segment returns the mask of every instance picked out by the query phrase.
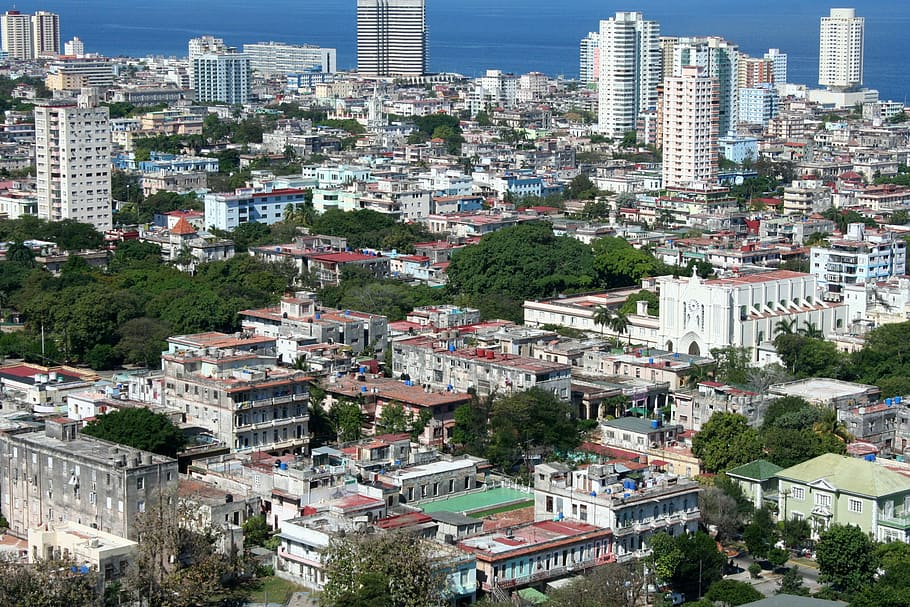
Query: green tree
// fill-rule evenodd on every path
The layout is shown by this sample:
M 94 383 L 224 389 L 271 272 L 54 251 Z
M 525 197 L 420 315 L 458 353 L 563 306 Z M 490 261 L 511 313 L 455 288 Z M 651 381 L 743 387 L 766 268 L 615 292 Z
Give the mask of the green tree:
M 703 591 L 722 579 L 723 570 L 727 562 L 725 555 L 717 549 L 717 545 L 714 539 L 704 532 L 699 531 L 693 534 L 682 534 L 674 538 L 682 554 L 682 558 L 675 571 L 672 581 L 673 588 L 688 597 L 700 597 Z
M 710 351 L 711 356 L 715 361 L 715 374 L 718 379 L 725 383 L 734 384 L 738 385 L 747 383 L 749 378 L 749 367 L 751 359 L 748 349 L 734 346 L 729 346 L 722 348 L 715 348 Z
M 621 306 L 620 311 L 627 315 L 637 314 L 637 302 L 642 301 L 647 302 L 647 311 L 650 316 L 658 316 L 659 312 L 659 297 L 652 291 L 643 289 L 628 297 L 625 303 Z
M 588 176 L 581 172 L 579 175 L 573 178 L 563 192 L 564 196 L 567 200 L 593 200 L 598 194 L 598 189 Z
M 550 593 L 547 603 L 550 607 L 634 607 L 642 603 L 644 586 L 644 578 L 641 566 L 634 563 L 625 564 L 611 563 L 596 568 L 584 575 L 573 578 L 568 585 Z
M 811 529 L 808 520 L 804 519 L 789 518 L 779 521 L 778 526 L 781 539 L 788 548 L 797 549 L 805 545 L 811 536 Z
M 452 432 L 452 443 L 465 452 L 474 455 L 482 457 L 486 452 L 489 440 L 488 422 L 493 400 L 492 396 L 484 398 L 473 395 L 470 402 L 460 406 L 454 411 L 454 426 Z
M 733 536 L 742 526 L 741 514 L 736 500 L 717 487 L 708 486 L 699 491 L 699 510 L 701 514 L 702 523 L 708 527 L 714 527 L 716 531 L 716 537 L 718 541 L 722 541 Z
M 708 471 L 718 472 L 750 462 L 762 456 L 762 446 L 757 432 L 749 427 L 745 416 L 727 412 L 717 412 L 703 425 L 702 429 L 692 440 L 692 453 L 701 460 Z
M 100 601 L 97 590 L 103 583 L 97 570 L 93 568 L 84 573 L 73 573 L 73 569 L 83 565 L 70 559 L 39 559 L 34 564 L 24 565 L 11 558 L 2 558 L 0 562 L 0 604 L 14 606 L 69 607 L 96 607 Z
M 376 422 L 377 432 L 384 433 L 397 433 L 408 432 L 410 425 L 410 417 L 405 411 L 404 407 L 399 403 L 393 401 L 383 407 L 382 412 Z
M 797 566 L 795 566 L 788 569 L 780 579 L 778 587 L 777 594 L 784 594 L 800 596 L 808 596 L 809 592 L 804 585 L 804 579 Z
M 789 555 L 788 551 L 782 548 L 773 547 L 769 550 L 767 558 L 773 569 L 778 569 L 784 566 L 789 559 Z
M 593 245 L 594 265 L 599 283 L 603 286 L 609 288 L 634 285 L 640 282 L 642 278 L 670 273 L 669 268 L 646 251 L 635 248 L 622 238 L 614 237 L 606 237 L 596 240 Z
M 136 407 L 117 410 L 99 416 L 84 427 L 81 432 L 91 436 L 171 457 L 176 457 L 177 453 L 186 445 L 187 439 L 181 430 L 173 424 L 167 416 L 142 407 Z
M 126 363 L 139 364 L 149 368 L 160 361 L 161 354 L 165 347 L 165 340 L 170 334 L 170 327 L 164 320 L 147 317 L 138 317 L 125 322 L 118 330 L 120 338 L 114 350 Z
M 750 524 L 745 527 L 743 534 L 743 538 L 750 553 L 754 557 L 762 559 L 768 558 L 770 552 L 777 540 L 776 529 L 774 525 L 772 514 L 767 508 L 762 508 L 755 511 Z
M 266 518 L 264 514 L 258 514 L 249 518 L 242 524 L 243 533 L 244 547 L 263 546 L 271 536 L 271 533 Z
M 649 543 L 651 550 L 651 554 L 648 558 L 651 567 L 658 581 L 665 582 L 670 582 L 673 578 L 677 569 L 683 558 L 683 553 L 679 547 L 676 539 L 665 532 L 660 532 L 651 536 Z
M 836 590 L 850 594 L 860 591 L 871 583 L 878 567 L 878 560 L 873 542 L 866 533 L 856 526 L 835 524 L 820 535 L 816 547 L 816 558 L 819 568 L 821 581 L 829 584 Z
M 417 535 L 403 532 L 393 532 L 376 535 L 352 534 L 331 541 L 324 555 L 325 570 L 327 582 L 319 603 L 328 607 L 338 607 L 342 605 L 372 605 L 386 607 L 425 607 L 443 603 L 445 595 L 445 578 L 440 567 L 435 564 L 434 550 L 431 544 Z M 371 588 L 367 596 L 361 591 L 365 584 Z M 388 589 L 388 594 L 382 593 L 380 585 Z M 377 580 L 369 576 L 381 576 Z
M 713 583 L 705 594 L 705 598 L 720 607 L 734 607 L 759 600 L 765 596 L 757 590 L 750 584 L 741 581 L 724 579 Z
M 363 435 L 363 416 L 360 407 L 357 403 L 350 401 L 341 401 L 332 405 L 329 412 L 329 416 L 333 423 L 339 442 L 347 442 L 359 440 Z

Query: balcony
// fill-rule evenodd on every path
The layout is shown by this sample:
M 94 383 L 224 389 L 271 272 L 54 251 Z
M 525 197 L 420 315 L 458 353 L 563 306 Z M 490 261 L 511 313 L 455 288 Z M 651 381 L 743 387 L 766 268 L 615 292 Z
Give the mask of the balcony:
M 594 567 L 613 562 L 616 560 L 615 555 L 609 553 L 600 557 L 587 559 L 564 566 L 551 568 L 546 570 L 537 571 L 528 575 L 516 577 L 504 580 L 500 580 L 494 585 L 505 589 L 529 585 L 562 577 Z M 485 581 L 482 585 L 485 591 L 490 591 L 493 585 Z
M 292 416 L 264 421 L 256 422 L 237 426 L 235 429 L 245 431 L 252 430 L 257 431 L 279 427 L 288 424 L 292 424 L 301 423 L 309 420 L 309 415 L 302 415 L 300 416 Z
M 255 408 L 285 404 L 289 403 L 306 402 L 308 399 L 308 394 L 302 393 L 262 399 L 235 402 L 235 410 Z

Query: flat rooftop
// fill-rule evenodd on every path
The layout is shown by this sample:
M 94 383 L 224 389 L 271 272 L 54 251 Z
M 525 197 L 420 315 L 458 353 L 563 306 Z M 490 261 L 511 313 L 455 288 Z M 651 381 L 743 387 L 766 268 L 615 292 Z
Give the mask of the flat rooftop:
M 462 548 L 472 552 L 481 553 L 493 556 L 503 556 L 513 552 L 526 551 L 530 549 L 541 549 L 548 544 L 556 543 L 599 534 L 611 534 L 610 530 L 585 523 L 567 520 L 560 521 L 543 521 L 515 528 L 505 534 L 498 532 L 464 540 L 459 544 Z
M 809 401 L 815 402 L 835 399 L 868 392 L 878 392 L 878 388 L 874 386 L 827 378 L 809 378 L 807 379 L 772 385 L 768 390 L 773 394 L 801 397 Z
M 421 504 L 420 508 L 426 513 L 443 512 L 467 513 L 478 512 L 494 508 L 533 500 L 533 493 L 529 493 L 518 490 L 500 487 L 442 500 Z

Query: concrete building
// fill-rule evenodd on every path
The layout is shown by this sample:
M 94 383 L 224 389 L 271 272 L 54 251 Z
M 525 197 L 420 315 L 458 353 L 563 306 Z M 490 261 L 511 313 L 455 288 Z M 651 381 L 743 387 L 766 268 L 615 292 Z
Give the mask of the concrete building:
M 34 57 L 51 56 L 55 56 L 59 55 L 61 50 L 60 33 L 60 18 L 58 14 L 45 11 L 38 11 L 31 17 L 32 29 L 32 36 L 34 47 Z
M 95 107 L 87 95 L 81 95 L 78 104 L 68 101 L 39 103 L 34 109 L 36 137 L 36 176 L 38 195 L 38 217 L 53 221 L 69 219 L 93 225 L 98 231 L 112 228 L 111 189 L 111 165 L 109 111 L 107 107 Z
M 2 34 L 2 49 L 11 59 L 26 60 L 35 59 L 31 16 L 16 10 L 8 10 L 0 20 L 0 34 Z
M 726 471 L 726 475 L 733 481 L 741 487 L 745 496 L 752 504 L 755 509 L 759 509 L 767 505 L 766 500 L 773 502 L 777 496 L 779 482 L 775 474 L 784 469 L 766 460 L 760 459 Z
M 855 8 L 832 8 L 828 17 L 821 17 L 819 57 L 819 84 L 835 91 L 849 91 L 857 88 L 863 84 L 864 54 L 864 18 L 856 16 Z
M 337 69 L 337 54 L 335 48 L 324 48 L 313 45 L 296 45 L 270 41 L 243 45 L 243 53 L 250 57 L 252 70 L 265 75 L 285 75 L 317 71 L 321 73 L 335 73 Z
M 892 232 L 881 230 L 867 230 L 863 223 L 849 224 L 847 232 L 842 239 L 829 239 L 827 247 L 812 247 L 810 259 L 812 273 L 816 278 L 818 285 L 831 293 L 842 294 L 844 286 L 878 282 L 906 274 L 906 241 Z
M 667 350 L 699 355 L 709 352 L 713 348 L 732 346 L 747 348 L 755 361 L 759 345 L 775 337 L 775 323 L 782 319 L 793 319 L 801 328 L 805 322 L 811 322 L 825 334 L 842 329 L 846 320 L 846 306 L 816 300 L 816 281 L 814 275 L 779 270 L 712 280 L 703 280 L 695 276 L 687 278 L 659 277 L 658 281 L 660 297 L 659 341 Z
M 357 0 L 357 72 L 364 76 L 420 76 L 427 73 L 427 32 L 425 12 L 425 0 Z
M 643 453 L 647 453 L 649 449 L 662 448 L 676 441 L 683 430 L 683 426 L 676 424 L 666 425 L 658 419 L 649 419 L 637 417 L 620 417 L 615 419 L 602 421 L 600 425 L 603 444 L 612 447 Z
M 738 123 L 766 126 L 777 113 L 779 102 L 779 96 L 775 88 L 770 83 L 749 88 L 740 88 L 739 93 L 739 110 Z
M 113 64 L 110 58 L 98 56 L 86 56 L 76 57 L 60 56 L 49 61 L 47 70 L 48 74 L 45 80 L 46 87 L 53 91 L 78 91 L 85 88 L 105 89 L 111 87 L 114 81 L 114 71 Z
M 399 496 L 399 503 L 418 504 L 423 501 L 431 501 L 437 498 L 452 497 L 473 490 L 477 487 L 476 480 L 479 466 L 489 464 L 486 460 L 470 456 L 463 456 L 459 458 L 447 458 L 394 470 L 381 474 L 378 478 L 381 482 L 397 487 Z
M 85 55 L 85 50 L 83 41 L 79 37 L 75 37 L 64 44 L 64 55 L 78 57 Z
M 685 65 L 678 76 L 668 77 L 664 83 L 663 110 L 663 157 L 662 170 L 664 187 L 697 187 L 701 185 L 713 186 L 717 183 L 719 122 L 718 113 L 718 81 L 699 66 Z
M 206 227 L 229 231 L 244 223 L 263 223 L 269 226 L 282 221 L 284 209 L 287 205 L 304 204 L 307 190 L 296 188 L 265 188 L 244 188 L 236 190 L 234 194 L 226 193 L 207 193 L 204 198 Z
M 809 520 L 814 539 L 834 524 L 857 526 L 876 541 L 885 542 L 897 541 L 910 542 L 910 479 L 903 475 L 873 461 L 834 454 L 825 454 L 775 473 L 778 480 L 779 514 L 780 519 L 799 518 Z
M 568 519 L 612 531 L 613 541 L 612 551 L 617 561 L 624 561 L 646 556 L 651 552 L 648 543 L 650 536 L 663 531 L 675 536 L 696 531 L 700 517 L 698 502 L 699 484 L 673 475 L 655 474 L 646 468 L 644 475 L 634 479 L 629 476 L 631 470 L 621 463 L 588 466 L 577 471 L 555 463 L 536 465 L 534 471 L 534 516 L 537 521 Z
M 809 378 L 770 386 L 768 390 L 769 395 L 780 397 L 793 396 L 802 398 L 811 403 L 821 407 L 843 410 L 874 403 L 879 397 L 881 392 L 877 386 L 856 383 L 827 378 Z
M 252 73 L 250 57 L 244 54 L 233 52 L 229 53 L 207 53 L 191 56 L 190 63 L 193 86 L 196 102 L 218 102 L 234 105 L 240 105 L 248 103 L 251 97 L 251 89 Z
M 598 81 L 599 77 L 599 48 L 600 36 L 598 32 L 591 32 L 580 41 L 579 79 L 584 85 L 589 85 Z
M 254 336 L 234 336 L 214 332 L 193 335 L 175 336 L 168 339 L 168 350 L 162 354 L 162 364 L 165 376 L 165 407 L 181 412 L 186 423 L 197 427 L 235 451 L 254 450 L 276 452 L 305 451 L 309 441 L 308 416 L 308 377 L 306 373 L 277 367 L 274 339 Z
M 716 83 L 716 110 L 719 135 L 724 136 L 736 132 L 736 124 L 739 114 L 738 106 L 739 102 L 738 89 L 740 52 L 737 45 L 718 37 L 687 37 L 676 40 L 673 49 L 672 77 L 682 76 L 686 66 L 697 66 L 703 68 L 704 76 L 715 79 Z M 667 75 L 664 79 L 666 92 L 666 83 L 671 76 Z
M 785 85 L 788 81 L 788 55 L 775 48 L 770 48 L 764 55 L 764 59 L 771 60 L 773 81 L 775 85 Z
M 628 131 L 635 131 L 637 118 L 640 113 L 657 106 L 657 90 L 661 74 L 661 56 L 659 44 L 659 26 L 657 22 L 644 20 L 642 14 L 637 12 L 618 12 L 614 17 L 600 22 L 599 59 L 599 82 L 598 130 L 609 137 L 622 138 Z
M 0 433 L 0 449 L 8 460 L 0 469 L 3 507 L 11 534 L 25 538 L 30 530 L 46 524 L 73 522 L 124 538 L 137 540 L 136 515 L 145 511 L 149 500 L 158 499 L 159 492 L 175 491 L 178 479 L 176 460 L 83 435 L 78 432 L 81 422 L 64 418 L 54 418 L 46 421 L 44 430 L 20 429 Z
M 96 570 L 101 578 L 100 582 L 105 585 L 115 582 L 125 575 L 127 569 L 131 564 L 138 547 L 138 543 L 110 533 L 106 533 L 89 526 L 70 521 L 58 523 L 52 523 L 44 527 L 28 529 L 29 563 L 34 564 L 42 560 L 59 560 L 66 554 L 77 567 L 86 567 Z

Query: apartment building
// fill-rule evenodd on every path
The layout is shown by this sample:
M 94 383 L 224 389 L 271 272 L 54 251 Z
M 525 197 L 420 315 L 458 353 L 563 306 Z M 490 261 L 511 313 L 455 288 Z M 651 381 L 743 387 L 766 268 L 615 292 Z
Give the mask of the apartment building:
M 357 72 L 366 76 L 420 76 L 428 72 L 427 57 L 427 36 L 425 0 L 357 0 Z
M 667 532 L 674 536 L 696 532 L 700 518 L 698 503 L 699 486 L 697 482 L 671 475 L 647 472 L 641 481 L 630 479 L 628 467 L 618 464 L 592 465 L 574 471 L 561 464 L 541 464 L 534 467 L 535 520 L 539 521 L 568 519 L 612 531 L 612 551 L 619 562 L 646 556 L 650 553 L 648 540 L 654 533 Z
M 710 186 L 716 185 L 718 165 L 717 154 L 719 126 L 718 111 L 718 80 L 709 76 L 706 69 L 696 66 L 685 65 L 679 75 L 668 78 L 664 81 L 664 92 L 662 104 L 663 122 L 663 187 L 695 187 L 699 184 Z
M 303 372 L 278 367 L 274 338 L 241 335 L 235 336 L 213 332 L 175 337 L 168 338 L 168 350 L 161 355 L 165 379 L 165 407 L 182 413 L 185 423 L 201 428 L 212 437 L 236 451 L 254 450 L 276 452 L 305 451 L 309 442 L 308 387 L 309 377 Z
M 313 45 L 296 45 L 270 41 L 243 45 L 243 53 L 250 57 L 252 70 L 265 75 L 285 75 L 317 71 L 323 73 L 335 73 L 337 69 L 336 48 L 324 48 Z
M 110 58 L 98 56 L 82 56 L 78 57 L 60 56 L 48 62 L 47 75 L 45 82 L 47 88 L 53 91 L 78 91 L 84 88 L 90 88 L 105 89 L 113 86 L 114 78 L 114 71 L 113 64 Z
M 77 104 L 70 101 L 41 102 L 34 108 L 36 139 L 36 176 L 38 195 L 38 217 L 52 221 L 69 219 L 93 225 L 98 231 L 112 228 L 111 189 L 111 139 L 108 107 L 95 107 L 88 95 L 81 95 Z
M 394 376 L 409 375 L 410 380 L 431 390 L 449 390 L 459 392 L 467 392 L 472 389 L 479 395 L 486 396 L 493 393 L 506 394 L 537 388 L 552 392 L 563 401 L 570 398 L 571 376 L 571 365 L 502 353 L 492 349 L 456 346 L 457 337 L 442 339 L 431 336 L 418 336 L 397 341 L 392 344 L 393 361 L 392 368 Z
M 131 540 L 137 540 L 136 515 L 145 511 L 161 494 L 177 489 L 178 475 L 176 460 L 79 434 L 81 422 L 64 418 L 47 419 L 43 432 L 30 427 L 0 432 L 0 447 L 8 462 L 0 468 L 3 508 L 11 534 L 24 538 L 30 530 L 39 526 L 72 522 Z
M 815 277 L 819 286 L 832 293 L 841 293 L 845 286 L 883 281 L 906 274 L 906 242 L 894 233 L 883 230 L 867 230 L 864 224 L 857 223 L 848 225 L 847 233 L 841 238 L 830 238 L 826 247 L 812 247 L 810 259 L 812 273 Z
M 857 17 L 854 8 L 831 8 L 828 17 L 821 17 L 819 55 L 819 84 L 832 90 L 845 91 L 853 90 L 861 85 L 863 81 L 864 55 L 864 17 Z
M 270 226 L 283 220 L 284 208 L 288 205 L 304 204 L 306 197 L 306 190 L 297 188 L 244 188 L 236 190 L 234 194 L 222 193 L 207 193 L 204 198 L 206 227 L 229 231 L 244 223 L 262 223 Z

